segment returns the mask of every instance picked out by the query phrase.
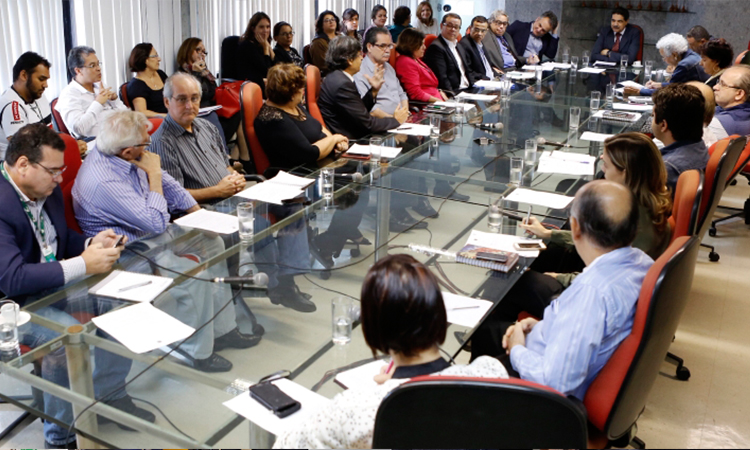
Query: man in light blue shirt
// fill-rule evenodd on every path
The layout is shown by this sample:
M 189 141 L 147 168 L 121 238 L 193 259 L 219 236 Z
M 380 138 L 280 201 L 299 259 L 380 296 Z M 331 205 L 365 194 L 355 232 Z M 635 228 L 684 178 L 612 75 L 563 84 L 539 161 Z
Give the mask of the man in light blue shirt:
M 579 191 L 573 203 L 570 222 L 572 235 L 576 249 L 587 267 L 562 294 L 545 309 L 542 321 L 530 318 L 509 327 L 503 338 L 503 345 L 510 357 L 510 362 L 521 378 L 549 386 L 566 395 L 573 395 L 582 401 L 589 386 L 620 344 L 631 332 L 637 302 L 644 277 L 653 263 L 652 259 L 642 251 L 630 246 L 637 232 L 638 216 L 637 200 L 625 186 L 604 180 L 590 182 Z
M 393 117 L 397 109 L 403 109 L 408 110 L 408 98 L 397 77 L 395 70 L 389 63 L 391 52 L 395 51 L 391 35 L 386 28 L 371 27 L 364 36 L 364 50 L 366 55 L 362 60 L 360 71 L 353 77 L 360 96 L 364 96 L 371 88 L 369 80 L 375 76 L 375 72 L 382 70 L 384 82 L 378 91 L 374 106 L 371 110 L 371 115 L 378 118 Z

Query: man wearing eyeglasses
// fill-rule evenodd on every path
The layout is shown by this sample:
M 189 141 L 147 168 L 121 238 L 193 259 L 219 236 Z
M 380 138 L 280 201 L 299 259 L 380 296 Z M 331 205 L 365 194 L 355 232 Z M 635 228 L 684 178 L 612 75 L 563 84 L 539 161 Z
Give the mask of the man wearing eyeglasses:
M 717 133 L 717 137 L 723 135 L 750 135 L 750 104 L 748 95 L 750 91 L 750 67 L 738 65 L 726 69 L 714 87 L 715 100 L 717 105 L 715 115 L 723 129 Z
M 60 93 L 55 109 L 60 112 L 63 122 L 70 133 L 78 139 L 90 140 L 98 135 L 100 122 L 107 111 L 128 109 L 118 97 L 116 92 L 102 84 L 102 65 L 92 47 L 79 46 L 71 49 L 68 55 L 68 67 L 73 79 Z
M 507 29 L 507 34 L 511 36 L 514 41 L 517 54 L 521 55 L 526 59 L 525 63 L 532 64 L 537 64 L 545 57 L 551 60 L 555 59 L 559 43 L 559 37 L 553 34 L 558 25 L 558 17 L 551 11 L 546 11 L 533 22 L 526 22 L 516 21 Z
M 502 72 L 512 70 L 516 67 L 520 67 L 524 64 L 525 58 L 520 58 L 515 49 L 515 45 L 510 35 L 506 33 L 509 23 L 509 19 L 506 13 L 501 10 L 496 10 L 489 16 L 489 27 L 490 31 L 486 33 L 482 41 L 488 59 L 493 67 L 498 69 Z
M 459 15 L 454 13 L 448 13 L 443 16 L 441 26 L 441 35 L 431 43 L 425 52 L 423 60 L 436 76 L 438 80 L 438 88 L 455 96 L 459 91 L 470 88 L 474 83 L 468 55 L 463 47 L 458 46 L 458 39 L 461 27 L 461 19 Z
M 88 239 L 67 227 L 62 192 L 59 186 L 66 168 L 64 160 L 65 143 L 58 134 L 42 123 L 26 125 L 16 133 L 9 144 L 6 161 L 0 164 L 0 202 L 3 206 L 3 213 L 0 217 L 0 290 L 22 306 L 42 294 L 88 275 L 109 272 L 120 255 L 121 247 L 115 247 L 118 236 L 109 228 Z M 101 394 L 114 393 L 105 403 L 151 422 L 156 419 L 153 414 L 136 406 L 122 387 L 131 365 L 130 360 L 96 348 L 95 353 L 94 387 L 98 399 Z M 68 378 L 64 347 L 60 348 L 45 356 L 42 366 L 42 378 L 57 385 L 67 386 Z M 66 326 L 79 324 L 65 309 L 78 309 L 76 299 L 69 295 L 65 300 L 36 310 L 35 314 Z M 28 323 L 19 327 L 19 341 L 34 348 L 59 336 L 57 332 L 33 323 Z M 64 448 L 75 440 L 75 434 L 51 421 L 46 421 L 44 425 L 45 448 Z M 44 394 L 44 413 L 66 424 L 73 422 L 71 404 L 50 394 Z M 109 301 L 109 306 L 97 303 L 86 306 L 101 314 L 113 305 Z
M 470 39 L 464 39 L 457 44 L 464 48 L 469 58 L 469 67 L 475 80 L 481 79 L 488 80 L 492 80 L 496 73 L 501 73 L 500 69 L 493 67 L 488 58 L 486 50 L 483 44 L 483 40 L 489 31 L 489 27 L 487 19 L 483 16 L 477 16 L 472 19 L 470 30 Z
M 384 81 L 377 93 L 374 107 L 369 111 L 372 116 L 382 118 L 386 117 L 391 118 L 396 114 L 408 113 L 408 98 L 397 77 L 395 70 L 389 63 L 389 59 L 394 46 L 391 35 L 387 29 L 382 27 L 371 27 L 365 35 L 364 39 L 366 55 L 361 63 L 360 70 L 353 78 L 360 96 L 364 96 L 372 87 L 368 80 L 375 76 L 376 71 L 380 73 Z

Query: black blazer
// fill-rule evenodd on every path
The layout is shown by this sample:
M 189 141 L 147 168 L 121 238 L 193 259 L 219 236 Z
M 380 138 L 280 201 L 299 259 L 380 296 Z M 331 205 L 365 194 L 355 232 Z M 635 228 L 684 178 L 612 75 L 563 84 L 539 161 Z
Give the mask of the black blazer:
M 327 127 L 334 133 L 345 135 L 350 139 L 359 139 L 367 135 L 375 133 L 383 133 L 391 129 L 397 128 L 401 124 L 394 118 L 376 118 L 370 115 L 370 111 L 376 103 L 371 89 L 361 98 L 354 82 L 341 70 L 337 70 L 328 74 L 323 81 L 318 101 L 318 105 Z
M 629 25 L 623 30 L 621 38 L 619 52 L 611 52 L 606 56 L 600 54 L 603 49 L 613 49 L 615 38 L 615 34 L 610 26 L 602 27 L 597 36 L 597 40 L 591 52 L 591 59 L 595 61 L 620 62 L 621 55 L 628 54 L 628 64 L 631 65 L 636 59 L 640 46 L 641 33 L 638 29 Z
M 505 63 L 502 55 L 502 51 L 495 35 L 492 31 L 488 31 L 483 39 L 483 43 L 486 55 L 491 65 L 505 71 L 504 67 Z M 516 63 L 515 67 L 519 68 L 525 64 L 525 58 L 519 56 L 516 52 L 514 42 L 509 34 L 505 33 L 503 36 L 508 46 L 508 50 L 515 59 Z M 511 71 L 514 67 L 509 67 Z
M 506 34 L 511 36 L 515 44 L 516 54 L 523 55 L 526 49 L 531 33 L 531 26 L 533 22 L 524 22 L 516 21 L 508 27 Z M 551 33 L 547 33 L 541 38 L 542 42 L 542 49 L 538 55 L 541 61 L 545 56 L 551 60 L 555 59 L 559 43 L 559 37 L 554 37 Z
M 463 47 L 469 59 L 469 69 L 472 73 L 472 77 L 475 81 L 482 79 L 490 79 L 486 75 L 485 68 L 478 47 L 474 41 L 470 36 L 466 36 L 458 43 L 458 47 Z M 485 48 L 485 56 L 491 67 L 492 63 L 490 62 Z
M 263 97 L 265 99 L 265 84 L 263 80 L 267 77 L 267 72 L 274 63 L 269 56 L 264 54 L 259 46 L 249 40 L 244 40 L 239 43 L 237 55 L 238 62 L 237 65 L 239 79 L 252 81 L 260 86 Z
M 427 49 L 423 58 L 423 62 L 432 70 L 438 79 L 438 88 L 456 93 L 460 90 L 461 73 L 457 63 L 445 40 L 442 36 L 438 36 Z M 470 87 L 474 84 L 469 57 L 464 47 L 457 45 L 457 50 L 463 62 L 466 76 Z

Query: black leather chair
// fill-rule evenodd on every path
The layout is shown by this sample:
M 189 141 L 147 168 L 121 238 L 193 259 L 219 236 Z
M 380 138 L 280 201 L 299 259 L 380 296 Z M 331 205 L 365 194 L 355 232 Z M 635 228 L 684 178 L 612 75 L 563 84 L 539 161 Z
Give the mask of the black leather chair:
M 222 80 L 230 79 L 235 80 L 239 79 L 238 73 L 237 54 L 239 42 L 239 36 L 228 36 L 222 41 L 221 50 L 220 73 Z
M 580 406 L 553 389 L 523 380 L 434 376 L 416 377 L 389 393 L 379 406 L 374 427 L 373 448 L 587 448 L 587 427 L 585 414 Z

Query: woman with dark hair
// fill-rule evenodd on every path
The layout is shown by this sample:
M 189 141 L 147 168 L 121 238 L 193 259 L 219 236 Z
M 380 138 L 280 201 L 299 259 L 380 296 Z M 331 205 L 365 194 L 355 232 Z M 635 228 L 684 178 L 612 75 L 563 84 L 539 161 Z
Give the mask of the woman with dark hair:
M 701 60 L 700 64 L 709 76 L 709 79 L 704 83 L 713 88 L 718 83 L 720 76 L 724 73 L 725 69 L 732 65 L 734 59 L 734 55 L 732 47 L 723 37 L 719 39 L 711 39 L 702 46 L 701 53 Z
M 337 36 L 337 31 L 340 27 L 340 21 L 334 12 L 329 10 L 320 13 L 316 21 L 315 30 L 316 34 L 310 45 L 310 51 L 311 63 L 319 68 L 322 77 L 325 77 L 330 71 L 326 62 L 326 56 L 330 42 Z
M 421 59 L 424 55 L 426 48 L 424 44 L 425 37 L 422 32 L 414 28 L 407 28 L 400 35 L 396 47 L 398 55 L 394 69 L 410 100 L 422 102 L 434 102 L 447 100 L 447 95 L 438 89 L 438 79 L 432 71 Z
M 238 50 L 238 76 L 242 79 L 249 80 L 259 85 L 265 94 L 265 79 L 269 68 L 273 65 L 275 55 L 271 45 L 271 21 L 269 16 L 263 12 L 256 12 L 249 21 L 245 32 L 241 35 Z
M 143 113 L 148 117 L 166 117 L 167 109 L 163 100 L 163 93 L 164 83 L 167 78 L 167 74 L 159 69 L 161 59 L 151 43 L 140 43 L 135 46 L 131 52 L 129 59 L 129 66 L 131 71 L 136 73 L 135 77 L 131 79 L 126 88 L 126 92 L 134 110 Z
M 276 24 L 273 29 L 273 38 L 277 43 L 273 50 L 275 54 L 274 64 L 285 63 L 295 64 L 299 67 L 304 67 L 304 61 L 296 49 L 291 46 L 295 34 L 292 27 L 289 23 L 283 21 Z
M 447 329 L 447 312 L 437 280 L 429 269 L 409 255 L 398 254 L 388 256 L 375 263 L 366 275 L 361 292 L 361 326 L 366 343 L 375 356 L 379 352 L 390 355 L 393 363 L 386 372 L 386 365 L 375 379 L 377 386 L 349 389 L 336 396 L 330 404 L 310 416 L 299 426 L 282 434 L 276 442 L 273 448 L 371 448 L 376 413 L 381 402 L 388 393 L 413 377 L 431 375 L 497 378 L 508 378 L 508 372 L 497 359 L 486 356 L 477 358 L 469 365 L 451 365 L 440 356 L 439 346 L 444 342 Z
M 202 40 L 194 36 L 185 40 L 179 48 L 176 59 L 178 71 L 190 74 L 200 82 L 202 92 L 200 108 L 215 106 L 216 102 L 215 94 L 217 85 L 215 77 L 207 67 L 206 58 L 208 53 Z M 217 116 L 216 111 L 204 116 L 222 131 L 225 143 L 231 141 L 233 136 L 237 134 L 236 145 L 230 150 L 230 158 L 241 163 L 249 168 L 249 153 L 241 124 L 240 111 L 228 118 Z
M 397 41 L 399 36 L 404 30 L 408 28 L 412 28 L 411 21 L 411 10 L 406 6 L 399 6 L 394 12 L 393 20 L 393 24 L 388 28 L 392 37 L 393 42 Z
M 368 30 L 373 27 L 377 27 L 384 28 L 387 21 L 387 12 L 386 8 L 382 5 L 379 4 L 374 6 L 371 12 L 371 24 L 363 31 L 362 35 L 363 39 Z M 361 44 L 364 46 L 364 43 Z
M 340 34 L 347 35 L 355 38 L 362 41 L 362 36 L 360 36 L 358 31 L 359 19 L 359 15 L 356 10 L 351 8 L 347 8 L 342 15 L 342 21 L 340 30 Z
M 440 25 L 434 17 L 434 12 L 429 0 L 420 2 L 417 8 L 416 14 L 417 20 L 416 29 L 427 35 L 427 34 L 440 35 Z

